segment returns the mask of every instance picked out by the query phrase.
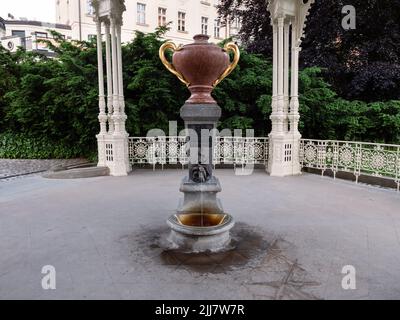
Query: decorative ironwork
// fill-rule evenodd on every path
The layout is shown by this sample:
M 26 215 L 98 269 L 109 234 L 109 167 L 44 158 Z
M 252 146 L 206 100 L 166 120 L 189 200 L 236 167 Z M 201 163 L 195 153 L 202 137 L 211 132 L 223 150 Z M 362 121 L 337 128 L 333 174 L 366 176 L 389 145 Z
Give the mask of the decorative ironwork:
M 318 140 L 302 139 L 300 143 L 300 162 L 302 167 L 307 168 L 319 169 L 324 174 L 326 170 L 331 170 L 335 178 L 338 172 L 348 172 L 354 174 L 357 183 L 360 175 L 366 175 L 394 180 L 400 190 L 400 145 L 328 140 Z M 183 166 L 188 164 L 187 151 L 189 147 L 186 136 L 169 136 L 167 137 L 129 137 L 129 158 L 131 164 L 152 164 L 154 169 L 156 164 L 179 164 Z M 234 166 L 238 165 L 259 164 L 267 165 L 268 159 L 268 137 L 216 137 L 213 159 L 213 165 L 230 164 Z M 293 156 L 288 150 L 287 157 Z
M 236 165 L 259 164 L 267 165 L 268 159 L 268 138 L 260 137 L 217 137 L 214 152 L 214 164 L 231 164 Z
M 166 164 L 180 164 L 183 166 L 188 163 L 188 158 L 186 152 L 186 137 L 182 136 L 170 136 L 166 137 L 129 137 L 129 160 L 131 165 L 138 164 L 152 164 L 154 169 L 156 164 L 161 164 L 162 166 Z
M 318 169 L 322 171 L 322 176 L 326 170 L 331 170 L 335 177 L 337 172 L 348 172 L 354 174 L 357 182 L 360 175 L 366 175 L 394 180 L 397 184 L 398 190 L 400 183 L 400 145 L 395 145 L 371 143 L 343 141 L 325 140 L 316 140 L 302 139 L 300 147 L 300 159 L 302 167 Z
M 169 136 L 167 137 L 129 137 L 129 160 L 132 165 L 139 164 L 151 164 L 154 168 L 156 164 L 166 165 L 164 164 L 179 164 L 183 166 L 188 164 L 188 157 L 187 152 L 190 147 L 186 136 Z M 268 160 L 268 138 L 240 137 L 216 137 L 213 159 L 213 165 L 226 164 L 240 165 L 255 164 L 261 164 L 266 165 Z

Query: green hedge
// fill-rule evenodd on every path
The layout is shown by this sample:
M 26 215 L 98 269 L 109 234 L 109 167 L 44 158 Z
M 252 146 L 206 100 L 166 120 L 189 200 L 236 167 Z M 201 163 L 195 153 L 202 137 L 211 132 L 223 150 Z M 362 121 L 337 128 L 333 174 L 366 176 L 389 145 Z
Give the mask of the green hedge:
M 4 133 L 0 135 L 0 158 L 21 159 L 47 159 L 68 158 L 72 158 L 81 156 L 81 150 L 77 147 L 63 145 L 56 141 L 51 141 L 43 137 L 39 138 L 30 137 L 24 134 L 12 133 Z
M 96 135 L 99 131 L 98 114 L 98 84 L 96 42 L 68 42 L 54 32 L 58 45 L 47 44 L 58 54 L 57 59 L 51 59 L 39 54 L 20 50 L 13 54 L 0 46 L 0 158 L 58 158 L 85 157 L 92 159 L 96 157 Z M 388 101 L 380 102 L 350 101 L 340 98 L 322 78 L 320 68 L 314 67 L 301 70 L 299 76 L 300 110 L 301 117 L 299 125 L 303 138 L 330 139 L 390 143 L 400 144 L 400 101 Z M 183 125 L 178 111 L 189 95 L 187 88 L 163 66 L 158 56 L 158 50 L 163 41 L 160 37 L 164 29 L 153 33 L 145 34 L 138 32 L 133 40 L 123 46 L 125 110 L 128 117 L 126 127 L 130 136 L 145 136 L 149 129 L 159 128 L 168 133 L 169 121 L 178 120 L 179 130 Z M 255 136 L 267 136 L 271 129 L 271 122 L 272 62 L 264 57 L 241 50 L 241 59 L 235 71 L 214 89 L 213 94 L 223 111 L 218 129 L 254 129 Z

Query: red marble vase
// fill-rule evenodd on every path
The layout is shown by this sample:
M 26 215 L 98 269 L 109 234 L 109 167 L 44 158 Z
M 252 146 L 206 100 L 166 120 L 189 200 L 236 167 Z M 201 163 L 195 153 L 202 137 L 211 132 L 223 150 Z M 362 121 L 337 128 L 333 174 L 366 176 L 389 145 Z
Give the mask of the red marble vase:
M 205 35 L 195 35 L 193 43 L 179 47 L 170 42 L 165 43 L 160 49 L 160 57 L 167 69 L 176 75 L 181 81 L 187 85 L 191 93 L 190 98 L 185 102 L 191 104 L 214 104 L 216 102 L 211 95 L 213 88 L 235 68 L 239 59 L 239 50 L 235 43 L 229 43 L 223 48 L 208 42 L 209 36 Z M 172 58 L 172 65 L 165 57 L 165 50 L 172 49 L 174 52 Z M 234 60 L 231 64 L 228 50 L 232 50 L 235 54 Z

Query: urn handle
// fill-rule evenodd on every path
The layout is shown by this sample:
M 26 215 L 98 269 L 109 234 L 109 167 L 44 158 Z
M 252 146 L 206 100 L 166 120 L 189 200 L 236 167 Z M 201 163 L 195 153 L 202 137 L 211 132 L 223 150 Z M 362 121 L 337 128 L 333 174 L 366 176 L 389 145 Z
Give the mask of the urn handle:
M 235 69 L 239 61 L 240 57 L 240 51 L 238 46 L 233 42 L 226 43 L 223 50 L 228 53 L 231 51 L 235 54 L 233 60 L 227 68 L 221 75 L 213 84 L 214 88 L 216 86 L 226 77 Z
M 180 50 L 183 48 L 175 46 L 175 43 L 169 41 L 167 42 L 166 42 L 160 47 L 159 52 L 159 56 L 164 66 L 182 82 L 187 86 L 191 85 L 190 84 L 184 77 L 173 65 L 173 64 L 169 62 L 165 56 L 165 51 L 169 49 L 173 50 L 175 52 Z

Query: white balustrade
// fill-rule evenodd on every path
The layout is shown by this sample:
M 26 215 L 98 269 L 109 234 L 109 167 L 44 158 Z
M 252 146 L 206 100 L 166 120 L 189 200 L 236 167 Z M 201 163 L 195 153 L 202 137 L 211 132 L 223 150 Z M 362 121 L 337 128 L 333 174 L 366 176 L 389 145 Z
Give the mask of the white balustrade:
M 302 167 L 321 170 L 322 175 L 329 170 L 335 175 L 339 172 L 353 173 L 357 182 L 361 175 L 365 175 L 393 180 L 397 183 L 398 189 L 400 184 L 400 145 L 346 141 L 301 139 L 300 143 L 299 158 Z M 140 164 L 151 164 L 154 169 L 156 165 L 177 164 L 184 166 L 188 163 L 187 148 L 187 138 L 183 136 L 170 136 L 166 137 L 129 137 L 129 158 L 131 165 Z M 268 137 L 224 137 L 218 136 L 215 141 L 213 160 L 213 165 L 231 165 L 236 166 L 254 164 L 268 165 L 269 141 Z

